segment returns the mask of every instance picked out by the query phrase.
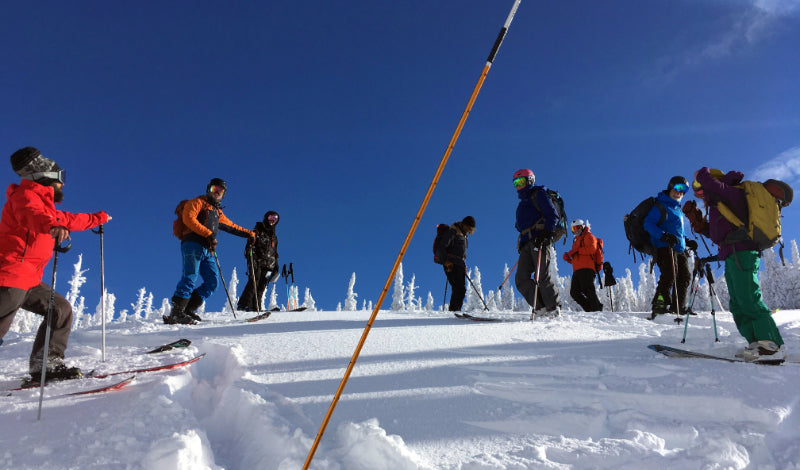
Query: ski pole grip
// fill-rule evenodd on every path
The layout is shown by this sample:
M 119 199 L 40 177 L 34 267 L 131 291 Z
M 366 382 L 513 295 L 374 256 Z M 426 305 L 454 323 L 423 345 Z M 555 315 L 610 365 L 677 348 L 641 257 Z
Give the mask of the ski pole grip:
M 64 245 L 56 243 L 54 246 L 54 251 L 61 253 L 64 253 L 68 252 L 72 245 L 71 242 L 67 241 L 67 245 Z

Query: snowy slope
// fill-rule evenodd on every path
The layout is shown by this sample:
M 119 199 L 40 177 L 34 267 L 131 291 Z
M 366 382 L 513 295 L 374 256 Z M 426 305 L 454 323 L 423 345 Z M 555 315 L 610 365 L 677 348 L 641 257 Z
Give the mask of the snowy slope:
M 665 317 L 649 322 L 636 313 L 571 313 L 547 322 L 472 323 L 440 312 L 380 312 L 310 467 L 316 469 L 525 469 L 529 468 L 656 469 L 722 468 L 800 469 L 800 416 L 794 412 L 800 396 L 800 365 L 767 366 L 664 357 L 646 348 L 651 343 L 679 346 L 684 329 Z M 93 379 L 48 386 L 41 421 L 36 421 L 38 389 L 0 397 L 0 469 L 301 469 L 371 312 L 279 312 L 260 324 L 235 323 L 230 315 L 210 314 L 200 327 L 167 326 L 146 322 L 111 323 L 108 328 L 106 363 L 100 361 L 100 330 L 94 327 L 73 332 L 67 361 L 100 372 L 154 364 L 207 352 L 207 357 L 186 369 L 142 375 L 124 391 L 81 397 L 47 398 L 100 383 Z M 744 344 L 727 313 L 717 313 L 718 344 L 709 313 L 691 318 L 685 347 L 729 355 Z M 26 368 L 32 334 L 9 334 L 0 349 L 0 387 L 12 388 Z M 783 311 L 775 314 L 793 361 L 800 361 L 800 311 Z M 193 340 L 192 347 L 159 355 L 141 355 L 145 349 L 183 337 Z M 524 313 L 504 313 L 508 320 L 524 320 Z

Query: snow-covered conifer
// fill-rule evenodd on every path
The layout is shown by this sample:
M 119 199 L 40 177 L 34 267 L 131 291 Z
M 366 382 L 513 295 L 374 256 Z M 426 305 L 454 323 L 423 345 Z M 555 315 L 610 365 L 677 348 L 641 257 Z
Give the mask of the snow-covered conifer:
M 357 299 L 358 294 L 354 291 L 354 287 L 356 282 L 356 274 L 357 273 L 353 272 L 348 286 L 346 297 L 344 304 L 344 311 L 357 311 Z
M 401 311 L 405 310 L 404 286 L 403 283 L 403 267 L 401 262 L 394 278 L 394 288 L 392 298 L 392 302 L 391 311 Z

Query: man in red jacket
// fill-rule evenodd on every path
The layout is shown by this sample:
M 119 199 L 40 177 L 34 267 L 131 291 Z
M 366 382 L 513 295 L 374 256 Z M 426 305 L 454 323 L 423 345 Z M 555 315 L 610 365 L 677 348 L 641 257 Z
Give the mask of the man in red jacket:
M 70 239 L 70 232 L 89 229 L 108 222 L 112 218 L 102 211 L 93 214 L 83 213 L 75 214 L 57 210 L 54 204 L 63 201 L 64 172 L 56 163 L 43 156 L 35 147 L 25 147 L 11 154 L 11 164 L 14 171 L 22 178 L 19 184 L 11 184 L 6 191 L 7 200 L 0 215 L 0 339 L 7 333 L 19 308 L 47 317 L 52 287 L 42 282 L 45 267 L 52 257 L 55 245 Z M 66 367 L 63 360 L 72 324 L 72 307 L 64 297 L 55 292 L 51 321 L 52 335 L 50 339 L 47 363 L 43 365 L 46 328 L 46 320 L 39 327 L 30 358 L 29 370 L 34 380 L 40 375 L 43 366 L 47 368 L 47 379 L 61 379 L 81 376 L 78 367 Z

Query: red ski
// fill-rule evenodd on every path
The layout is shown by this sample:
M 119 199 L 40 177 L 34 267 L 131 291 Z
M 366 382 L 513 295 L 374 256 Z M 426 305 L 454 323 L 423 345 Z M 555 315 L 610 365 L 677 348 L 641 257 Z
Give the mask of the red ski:
M 93 394 L 114 391 L 116 391 L 124 388 L 135 380 L 136 376 L 133 375 L 124 379 L 124 380 L 101 387 L 92 389 L 69 393 L 61 396 L 72 396 Z
M 185 361 L 157 366 L 145 368 L 136 369 L 99 374 L 94 373 L 94 371 L 86 375 L 87 378 L 103 378 L 117 375 L 130 374 L 134 374 L 167 370 L 174 369 L 190 365 L 198 361 L 206 355 L 205 353 Z

